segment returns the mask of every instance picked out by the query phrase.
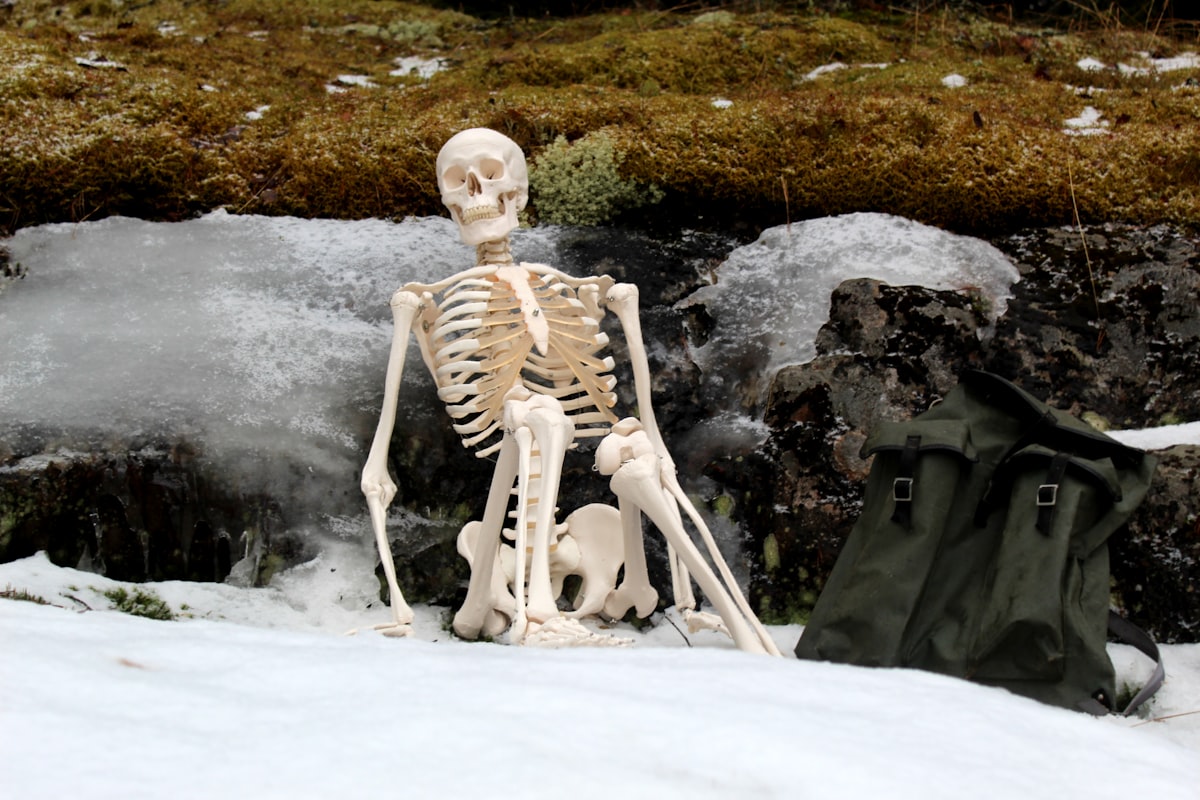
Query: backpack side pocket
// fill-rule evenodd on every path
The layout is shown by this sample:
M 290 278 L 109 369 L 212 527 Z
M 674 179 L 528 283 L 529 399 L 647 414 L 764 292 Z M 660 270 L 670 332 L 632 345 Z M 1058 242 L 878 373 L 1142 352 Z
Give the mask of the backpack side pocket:
M 902 662 L 902 638 L 919 599 L 956 499 L 960 496 L 960 483 L 974 457 L 966 424 L 955 420 L 915 421 L 884 424 L 868 439 L 862 455 L 875 457 L 866 485 L 862 515 L 851 532 L 795 649 L 797 657 L 873 666 L 895 666 Z
M 997 553 L 986 578 L 978 631 L 968 657 L 968 677 L 986 683 L 1013 681 L 1060 681 L 1065 674 L 1081 604 L 1094 605 L 1096 599 L 1083 597 L 1101 587 L 1084 586 L 1083 563 L 1073 552 L 1072 540 L 1092 529 L 1121 496 L 1116 470 L 1109 459 L 1089 460 L 1033 445 L 1014 454 L 999 467 L 975 521 L 985 523 L 987 534 L 998 536 Z M 1103 587 L 1101 602 L 1107 605 L 1107 587 Z M 1104 617 L 1104 606 L 1096 618 Z

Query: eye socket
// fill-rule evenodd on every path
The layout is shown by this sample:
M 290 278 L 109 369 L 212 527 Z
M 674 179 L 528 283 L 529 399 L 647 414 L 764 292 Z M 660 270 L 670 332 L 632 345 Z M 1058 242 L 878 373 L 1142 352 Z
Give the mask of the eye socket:
M 479 162 L 480 173 L 483 179 L 488 180 L 497 180 L 504 178 L 505 169 L 504 164 L 501 160 L 485 158 Z
M 460 188 L 466 183 L 466 171 L 461 167 L 456 165 L 448 168 L 442 175 L 442 181 L 444 188 L 452 190 Z

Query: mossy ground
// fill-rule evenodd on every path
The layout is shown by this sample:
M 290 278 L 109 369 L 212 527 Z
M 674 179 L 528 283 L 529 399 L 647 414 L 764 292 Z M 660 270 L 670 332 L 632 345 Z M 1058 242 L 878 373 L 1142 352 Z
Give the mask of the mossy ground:
M 1060 30 L 1026 27 L 945 12 L 850 19 L 815 13 L 752 12 L 756 4 L 731 5 L 728 10 L 613 13 L 580 18 L 490 21 L 391 0 L 196 0 L 56 2 L 25 1 L 0 11 L 0 232 L 42 222 L 80 220 L 115 214 L 174 220 L 222 206 L 236 212 L 351 218 L 441 213 L 432 170 L 437 150 L 453 131 L 476 125 L 496 128 L 518 140 L 531 162 L 561 136 L 571 143 L 601 131 L 616 149 L 623 179 L 664 191 L 656 216 L 697 226 L 760 225 L 851 211 L 886 211 L 965 232 L 998 232 L 1022 226 L 1072 222 L 1072 188 L 1083 221 L 1196 222 L 1200 217 L 1200 92 L 1200 69 L 1154 74 L 1082 70 L 1076 63 L 1086 55 L 1112 65 L 1198 50 L 1195 27 L 1152 33 L 1111 24 Z M 1108 127 L 1098 136 L 1067 136 L 1063 125 L 1087 106 L 1098 109 Z M 442 59 L 446 68 L 429 78 L 395 73 L 398 58 Z M 836 62 L 846 67 L 811 79 L 812 70 Z M 960 89 L 942 85 L 951 72 L 967 79 Z

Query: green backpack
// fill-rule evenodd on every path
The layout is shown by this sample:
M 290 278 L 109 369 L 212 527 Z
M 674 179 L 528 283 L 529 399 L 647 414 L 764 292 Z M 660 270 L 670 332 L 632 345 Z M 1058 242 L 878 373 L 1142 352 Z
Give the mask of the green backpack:
M 864 444 L 863 456 L 875 456 L 866 485 L 863 507 L 795 649 L 797 657 L 871 666 L 919 668 L 1004 688 L 1047 703 L 1102 714 L 1113 709 L 1115 676 L 1105 645 L 1110 631 L 1157 661 L 1153 678 L 1121 711 L 1128 714 L 1153 694 L 1164 678 L 1157 647 L 1145 633 L 1109 610 L 1110 582 L 1107 540 L 1127 519 L 1147 492 L 1157 460 L 1116 441 L 1069 415 L 1051 408 L 1004 379 L 981 371 L 967 371 L 944 400 L 908 423 L 883 422 Z

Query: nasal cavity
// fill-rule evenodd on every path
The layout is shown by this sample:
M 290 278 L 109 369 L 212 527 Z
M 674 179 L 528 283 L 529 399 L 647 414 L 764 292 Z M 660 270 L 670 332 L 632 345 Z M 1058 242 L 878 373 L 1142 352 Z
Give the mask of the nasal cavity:
M 469 196 L 473 196 L 481 192 L 481 185 L 476 175 L 472 172 L 468 173 L 467 182 L 467 188 Z

